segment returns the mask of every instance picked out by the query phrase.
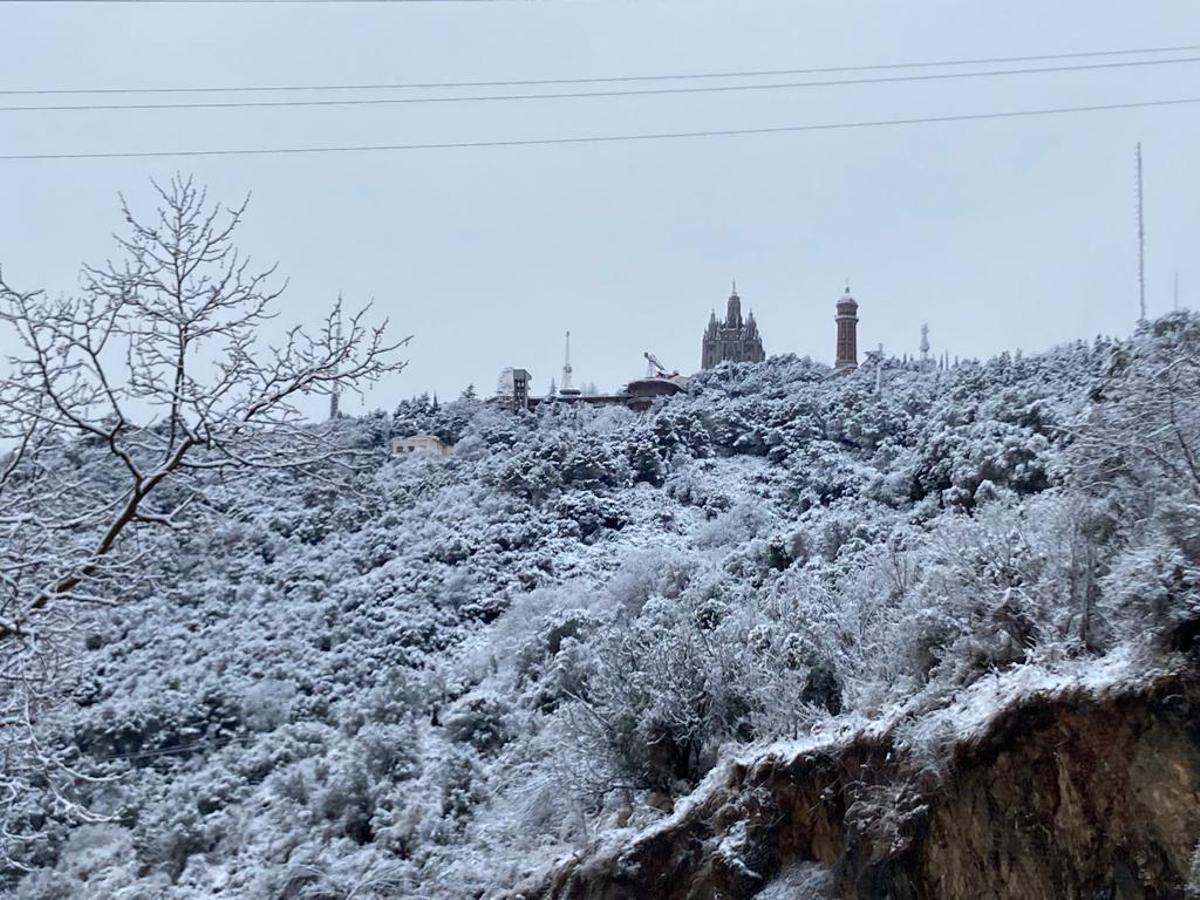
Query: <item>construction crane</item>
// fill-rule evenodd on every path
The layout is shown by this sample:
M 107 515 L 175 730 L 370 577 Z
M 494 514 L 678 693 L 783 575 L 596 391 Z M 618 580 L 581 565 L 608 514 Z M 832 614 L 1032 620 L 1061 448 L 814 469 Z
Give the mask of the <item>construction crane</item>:
M 678 370 L 668 370 L 653 353 L 646 351 L 644 356 L 648 363 L 647 374 L 647 378 L 659 378 L 668 379 L 680 376 Z

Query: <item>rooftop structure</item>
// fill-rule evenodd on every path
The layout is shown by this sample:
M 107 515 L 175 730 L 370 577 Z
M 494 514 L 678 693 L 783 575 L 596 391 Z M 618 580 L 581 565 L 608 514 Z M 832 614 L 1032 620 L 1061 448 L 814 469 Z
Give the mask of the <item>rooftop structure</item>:
M 651 352 L 643 354 L 647 361 L 647 373 L 645 377 L 632 380 L 620 392 L 604 394 L 559 389 L 541 397 L 528 395 L 529 373 L 523 369 L 506 368 L 500 375 L 497 395 L 492 401 L 513 410 L 522 409 L 534 409 L 546 403 L 562 403 L 592 406 L 625 406 L 638 412 L 648 410 L 656 399 L 680 393 L 686 389 L 688 378 L 673 370 L 668 371 Z M 564 366 L 564 376 L 569 374 Z

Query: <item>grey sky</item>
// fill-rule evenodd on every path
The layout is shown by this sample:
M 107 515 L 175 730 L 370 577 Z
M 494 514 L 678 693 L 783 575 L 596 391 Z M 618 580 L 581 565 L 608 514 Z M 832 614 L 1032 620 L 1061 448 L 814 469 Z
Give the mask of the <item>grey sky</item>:
M 539 393 L 559 371 L 564 329 L 572 330 L 576 379 L 611 388 L 643 372 L 644 349 L 686 372 L 696 370 L 707 313 L 724 305 L 731 277 L 758 318 L 767 351 L 833 356 L 833 302 L 848 275 L 861 305 L 860 345 L 914 353 L 925 319 L 936 351 L 976 356 L 1129 330 L 1137 313 L 1133 147 L 1141 139 L 1146 159 L 1150 311 L 1170 308 L 1172 273 L 1179 270 L 1184 304 L 1200 294 L 1199 105 L 1054 117 L 762 136 L 576 146 L 208 159 L 0 162 L 0 262 L 12 284 L 69 292 L 81 260 L 104 258 L 118 221 L 116 192 L 142 208 L 149 202 L 147 178 L 191 171 L 221 199 L 255 193 L 240 245 L 291 277 L 282 318 L 309 322 L 341 290 L 351 304 L 373 297 L 398 331 L 414 334 L 408 370 L 367 397 L 367 408 L 426 390 L 453 397 L 470 381 L 489 394 L 503 365 L 526 366 Z M 0 4 L 0 88 L 133 87 L 558 78 L 867 64 L 1200 43 L 1196 2 L 840 2 L 543 2 L 199 5 L 11 3 Z M 1200 96 L 1200 63 L 1172 66 L 943 82 L 679 96 L 344 108 L 0 113 L 0 153 L 192 149 L 461 141 L 776 126 Z

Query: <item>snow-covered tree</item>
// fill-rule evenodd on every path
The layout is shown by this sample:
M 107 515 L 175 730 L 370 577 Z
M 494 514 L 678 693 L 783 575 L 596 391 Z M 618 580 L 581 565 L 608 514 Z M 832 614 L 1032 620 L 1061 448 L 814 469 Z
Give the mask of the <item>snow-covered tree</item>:
M 156 557 L 165 537 L 152 532 L 199 527 L 214 507 L 208 485 L 265 470 L 308 470 L 327 461 L 353 458 L 336 422 L 316 427 L 303 418 L 296 403 L 304 395 L 349 390 L 402 367 L 381 325 L 369 325 L 363 311 L 344 315 L 339 301 L 313 333 L 295 326 L 270 346 L 262 332 L 282 291 L 271 268 L 256 271 L 232 242 L 246 205 L 223 209 L 189 179 L 177 177 L 158 190 L 160 207 L 147 218 L 121 204 L 128 232 L 117 238 L 119 258 L 83 269 L 81 294 L 59 300 L 0 281 L 0 322 L 15 349 L 0 380 L 0 436 L 12 444 L 0 475 L 0 529 L 0 664 L 5 735 L 25 732 L 57 689 L 58 664 L 74 655 L 74 621 L 78 604 L 109 604 L 153 589 L 162 565 Z M 22 767 L 10 757 L 8 775 Z

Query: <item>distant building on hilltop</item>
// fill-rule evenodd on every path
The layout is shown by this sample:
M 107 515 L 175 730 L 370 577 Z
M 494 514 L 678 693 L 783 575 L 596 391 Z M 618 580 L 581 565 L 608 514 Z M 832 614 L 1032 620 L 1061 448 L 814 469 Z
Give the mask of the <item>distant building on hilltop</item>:
M 598 393 L 593 386 L 586 390 L 558 388 L 540 397 L 530 395 L 528 389 L 530 378 L 526 369 L 507 368 L 502 371 L 498 383 L 497 395 L 488 401 L 513 411 L 538 409 L 548 405 L 561 404 L 565 407 L 624 406 L 636 412 L 643 412 L 651 408 L 657 400 L 673 396 L 686 390 L 689 379 L 675 370 L 666 368 L 655 355 L 647 351 L 643 355 L 647 362 L 647 375 L 628 382 L 622 389 L 614 393 Z M 564 374 L 564 384 L 571 385 L 571 372 L 568 346 Z
M 837 301 L 835 320 L 837 327 L 835 371 L 840 372 L 852 371 L 858 367 L 857 352 L 857 324 L 859 320 L 857 314 L 858 304 L 851 294 L 848 283 L 845 292 Z
M 507 368 L 501 371 L 498 381 L 497 397 L 502 404 L 513 410 L 528 409 L 530 394 L 529 389 L 531 377 L 527 370 L 520 368 Z
M 765 357 L 761 338 L 752 311 L 744 321 L 735 282 L 728 301 L 724 322 L 718 321 L 713 310 L 702 341 L 702 369 L 709 369 L 724 361 L 743 362 L 762 362 Z
M 452 451 L 452 447 L 441 440 L 438 436 L 430 434 L 419 434 L 410 436 L 393 438 L 392 443 L 393 454 L 399 455 L 416 452 L 427 452 L 442 456 L 449 455 Z

